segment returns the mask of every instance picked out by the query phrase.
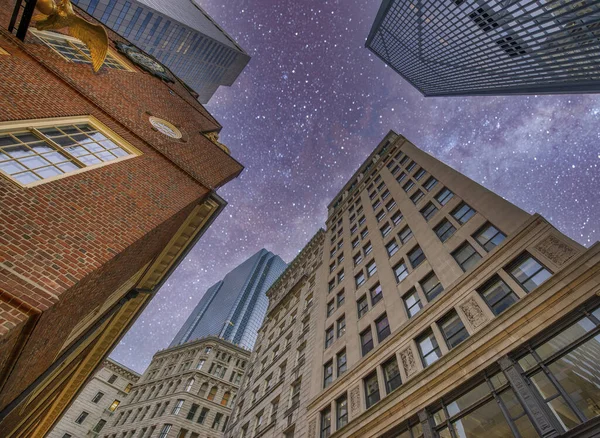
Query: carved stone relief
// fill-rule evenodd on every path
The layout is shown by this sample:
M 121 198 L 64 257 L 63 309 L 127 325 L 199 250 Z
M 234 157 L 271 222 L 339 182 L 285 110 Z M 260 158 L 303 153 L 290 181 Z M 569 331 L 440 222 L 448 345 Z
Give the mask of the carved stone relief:
M 469 323 L 473 328 L 477 328 L 486 322 L 488 319 L 486 315 L 483 311 L 478 303 L 475 298 L 471 297 L 463 303 L 462 302 L 459 306 L 465 315 Z
M 358 386 L 355 386 L 350 392 L 350 411 L 353 416 L 357 415 L 360 408 L 360 390 Z
M 576 249 L 565 243 L 558 238 L 552 235 L 550 235 L 537 244 L 534 248 L 554 263 L 559 266 L 563 265 L 577 253 Z
M 400 353 L 401 357 L 402 364 L 406 375 L 409 376 L 415 372 L 416 372 L 416 364 L 413 352 L 410 347 L 404 350 Z

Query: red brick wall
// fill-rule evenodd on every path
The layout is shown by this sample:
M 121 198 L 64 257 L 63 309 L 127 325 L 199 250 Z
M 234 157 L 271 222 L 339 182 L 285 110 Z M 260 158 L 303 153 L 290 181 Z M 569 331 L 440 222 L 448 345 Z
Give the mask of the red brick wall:
M 168 85 L 143 71 L 132 72 L 104 69 L 94 75 L 89 65 L 68 63 L 31 35 L 23 44 L 7 34 L 6 29 L 14 1 L 0 0 L 0 44 L 11 56 L 0 56 L 0 121 L 83 115 L 93 115 L 141 151 L 141 156 L 30 188 L 21 188 L 0 177 L 0 292 L 0 365 L 5 362 L 15 341 L 14 335 L 28 317 L 6 296 L 13 296 L 32 307 L 44 311 L 12 374 L 0 394 L 0 408 L 6 405 L 51 364 L 67 336 L 80 319 L 105 300 L 115 289 L 160 252 L 194 206 L 209 193 L 210 188 L 218 187 L 241 172 L 241 165 L 202 135 L 202 131 L 220 129 L 219 125 L 180 83 Z M 166 119 L 184 131 L 185 142 L 173 140 L 152 129 L 148 119 L 149 114 Z

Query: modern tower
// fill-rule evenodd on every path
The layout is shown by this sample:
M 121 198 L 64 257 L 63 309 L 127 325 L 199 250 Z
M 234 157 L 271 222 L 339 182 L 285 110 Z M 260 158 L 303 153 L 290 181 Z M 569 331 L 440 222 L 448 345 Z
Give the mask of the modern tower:
M 223 279 L 209 288 L 171 343 L 170 347 L 182 344 L 192 340 L 208 336 L 216 336 L 250 350 L 254 345 L 258 331 L 261 325 L 268 306 L 266 292 L 288 265 L 278 256 L 265 249 L 262 249 L 227 274 Z
M 562 0 L 558 1 L 542 0 L 508 1 L 490 0 L 383 0 L 366 43 L 367 47 L 406 80 L 426 96 L 446 96 L 581 93 L 600 93 L 600 1 Z
M 72 0 L 75 4 L 138 47 L 154 57 L 167 67 L 197 93 L 201 103 L 207 103 L 220 85 L 228 86 L 232 85 L 249 61 L 250 57 L 194 0 Z
M 255 346 L 225 437 L 232 438 L 331 438 L 597 437 L 600 433 L 600 244 L 585 248 L 563 234 L 537 213 L 532 216 L 416 147 L 402 136 L 390 131 L 329 205 L 326 231 L 319 231 L 268 292 L 269 308 Z

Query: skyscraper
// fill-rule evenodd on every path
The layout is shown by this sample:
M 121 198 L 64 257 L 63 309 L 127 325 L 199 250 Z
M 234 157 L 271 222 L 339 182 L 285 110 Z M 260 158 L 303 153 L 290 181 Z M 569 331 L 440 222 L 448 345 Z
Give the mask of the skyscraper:
M 97 75 L 93 72 L 87 46 L 69 35 L 29 28 L 22 41 L 8 31 L 15 0 L 0 0 L 0 41 L 0 437 L 44 437 L 69 404 L 178 265 L 226 205 L 214 191 L 238 175 L 244 169 L 215 138 L 222 127 L 177 78 L 165 83 L 164 68 L 138 51 L 129 56 L 118 49 L 125 41 L 109 29 L 108 58 Z M 155 76 L 144 69 L 153 64 Z
M 390 131 L 329 205 L 327 231 L 320 230 L 267 293 L 270 301 L 226 434 L 229 438 L 333 438 L 592 437 L 600 434 L 600 243 L 587 249 L 562 234 L 538 214 L 529 214 L 417 148 L 400 135 Z
M 490 95 L 564 93 L 600 93 L 600 29 L 599 25 L 600 1 L 560 0 L 536 0 L 514 1 L 486 0 L 427 0 L 416 2 L 408 0 L 383 0 L 382 4 L 365 45 L 394 70 L 426 96 Z
M 288 265 L 279 257 L 266 249 L 262 249 L 227 274 L 223 279 L 209 288 L 171 343 L 171 347 L 211 335 L 216 336 L 248 349 L 252 349 L 268 306 L 266 292 Z
M 231 86 L 249 61 L 250 57 L 194 0 L 72 0 L 75 4 L 138 47 L 153 56 L 166 66 L 189 86 L 198 93 L 200 102 L 207 103 L 220 85 Z

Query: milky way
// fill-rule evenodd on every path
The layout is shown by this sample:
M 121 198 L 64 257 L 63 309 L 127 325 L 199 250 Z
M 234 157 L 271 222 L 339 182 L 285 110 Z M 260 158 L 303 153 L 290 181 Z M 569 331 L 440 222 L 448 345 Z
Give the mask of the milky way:
M 600 238 L 600 95 L 446 98 L 424 98 L 363 46 L 381 1 L 377 0 L 227 0 L 200 0 L 201 5 L 253 58 L 232 88 L 222 87 L 207 106 L 224 127 L 220 139 L 246 168 L 240 177 L 217 191 L 228 202 L 228 206 L 164 286 L 111 356 L 142 373 L 155 352 L 167 346 L 207 288 L 238 264 L 264 246 L 289 262 L 326 220 L 326 206 L 389 130 L 395 130 L 423 149 L 527 211 L 539 213 L 568 235 L 588 247 Z

